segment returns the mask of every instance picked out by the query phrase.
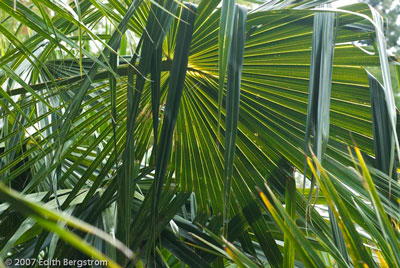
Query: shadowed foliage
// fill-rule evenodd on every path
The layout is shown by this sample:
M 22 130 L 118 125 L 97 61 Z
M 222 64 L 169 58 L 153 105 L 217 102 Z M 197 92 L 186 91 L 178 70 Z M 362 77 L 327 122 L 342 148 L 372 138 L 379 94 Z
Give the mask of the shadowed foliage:
M 400 195 L 397 170 L 399 158 L 395 93 L 399 91 L 399 63 L 387 56 L 382 17 L 366 3 L 334 8 L 327 1 L 263 1 L 203 0 L 189 3 L 171 0 L 95 1 L 2 0 L 0 4 L 0 200 L 0 259 L 8 265 L 18 259 L 34 259 L 104 260 L 112 267 L 251 267 L 400 267 L 398 202 Z

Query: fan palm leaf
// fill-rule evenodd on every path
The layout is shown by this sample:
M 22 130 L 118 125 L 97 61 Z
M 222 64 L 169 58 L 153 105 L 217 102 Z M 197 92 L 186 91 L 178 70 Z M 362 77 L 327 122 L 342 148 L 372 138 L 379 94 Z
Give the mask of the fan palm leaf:
M 182 262 L 195 267 L 212 263 L 223 263 L 223 258 L 246 264 L 266 262 L 273 267 L 298 265 L 299 260 L 311 267 L 327 261 L 321 256 L 327 252 L 342 265 L 347 266 L 347 255 L 335 244 L 330 226 L 301 193 L 291 188 L 292 209 L 286 218 L 280 209 L 270 210 L 272 217 L 265 214 L 255 198 L 266 183 L 282 202 L 294 170 L 311 178 L 311 171 L 304 168 L 305 142 L 309 101 L 309 79 L 315 64 L 311 61 L 314 20 L 315 13 L 336 12 L 335 23 L 334 57 L 329 67 L 332 71 L 331 96 L 327 98 L 329 125 L 324 127 L 326 147 L 323 166 L 329 171 L 341 172 L 353 161 L 346 144 L 357 144 L 369 165 L 373 164 L 376 151 L 368 76 L 365 67 L 384 68 L 383 81 L 386 97 L 390 98 L 386 55 L 381 47 L 374 53 L 359 48 L 359 42 L 380 37 L 369 19 L 377 16 L 366 4 L 357 4 L 337 10 L 312 9 L 323 1 L 276 1 L 252 10 L 224 1 L 220 10 L 216 0 L 204 0 L 196 7 L 173 1 L 74 1 L 70 3 L 36 0 L 29 6 L 17 1 L 3 0 L 0 6 L 6 17 L 0 24 L 0 29 L 7 45 L 0 59 L 0 99 L 2 128 L 0 138 L 0 181 L 27 195 L 37 194 L 36 201 L 55 203 L 55 208 L 71 213 L 74 217 L 105 230 L 115 223 L 117 237 L 137 254 L 132 260 L 115 252 L 115 248 L 77 230 L 72 230 L 94 245 L 99 251 L 108 252 L 122 265 L 159 265 Z M 12 218 L 15 213 L 13 206 L 1 209 L 0 219 L 1 235 L 2 256 L 31 256 L 40 253 L 71 257 L 77 252 L 48 231 L 49 224 L 34 224 L 24 217 Z M 356 212 L 358 225 L 374 216 L 372 208 L 351 200 L 357 196 L 370 197 L 354 176 L 345 175 L 333 183 L 347 206 L 344 214 Z M 244 46 L 242 58 L 240 46 L 231 45 L 229 12 L 242 12 L 243 34 L 239 37 Z M 386 176 L 377 176 L 375 182 L 380 194 L 398 196 L 399 188 L 396 182 L 388 189 Z M 287 241 L 288 229 L 302 234 L 300 243 L 288 243 L 292 249 L 282 250 L 281 241 Z M 213 254 L 209 244 L 227 244 L 227 254 Z M 391 123 L 385 134 L 395 137 L 393 101 L 390 112 Z M 387 199 L 382 202 L 387 215 L 398 217 Z M 224 224 L 228 226 L 226 236 L 230 243 L 212 235 L 220 234 Z M 306 257 L 307 250 L 301 251 L 301 245 L 316 248 Z M 329 204 L 338 196 L 322 195 Z M 212 234 L 202 232 L 196 224 L 206 227 Z M 308 209 L 313 224 L 306 225 Z M 240 98 L 229 90 L 235 88 L 240 91 Z M 296 214 L 300 221 L 300 227 L 294 226 Z M 36 235 L 24 237 L 28 230 Z M 332 184 L 323 189 L 328 194 Z M 242 255 L 237 248 L 243 249 L 247 255 Z M 190 236 L 191 232 L 205 241 Z M 312 133 L 310 141 L 319 135 Z M 395 139 L 389 147 L 394 150 Z M 284 227 L 282 235 L 277 226 Z M 312 235 L 306 236 L 305 227 Z

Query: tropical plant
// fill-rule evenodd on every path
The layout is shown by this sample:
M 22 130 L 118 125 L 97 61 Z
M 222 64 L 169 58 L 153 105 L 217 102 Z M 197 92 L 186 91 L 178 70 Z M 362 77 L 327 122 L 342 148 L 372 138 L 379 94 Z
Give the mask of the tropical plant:
M 1 0 L 0 5 L 1 14 L 0 103 L 0 199 L 6 203 L 0 205 L 0 256 L 9 266 L 17 260 L 86 259 L 106 260 L 109 266 L 224 267 L 235 263 L 240 267 L 366 267 L 400 267 L 399 249 L 398 213 L 399 185 L 397 179 L 398 147 L 396 108 L 393 90 L 399 87 L 399 81 L 391 75 L 390 69 L 400 69 L 387 55 L 381 15 L 367 5 L 357 4 L 336 9 L 321 1 L 255 1 L 238 4 L 233 0 L 203 0 L 196 4 L 171 0 L 95 1 Z M 304 186 L 296 186 L 294 177 L 303 177 Z M 356 157 L 347 146 L 357 144 Z M 364 40 L 372 40 L 373 46 L 362 46 Z

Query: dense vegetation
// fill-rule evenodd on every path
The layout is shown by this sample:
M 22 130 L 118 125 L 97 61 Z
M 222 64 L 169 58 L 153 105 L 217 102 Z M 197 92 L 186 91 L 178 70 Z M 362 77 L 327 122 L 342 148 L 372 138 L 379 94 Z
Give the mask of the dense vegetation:
M 194 3 L 166 0 L 99 1 L 93 0 L 60 1 L 38 0 L 21 1 L 1 0 L 0 5 L 0 108 L 0 264 L 39 267 L 39 260 L 106 260 L 110 267 L 349 267 L 400 267 L 399 197 L 398 169 L 399 151 L 396 98 L 399 88 L 400 66 L 396 59 L 387 55 L 383 20 L 377 11 L 364 3 L 334 9 L 323 1 L 255 1 L 237 3 L 233 0 L 204 0 Z

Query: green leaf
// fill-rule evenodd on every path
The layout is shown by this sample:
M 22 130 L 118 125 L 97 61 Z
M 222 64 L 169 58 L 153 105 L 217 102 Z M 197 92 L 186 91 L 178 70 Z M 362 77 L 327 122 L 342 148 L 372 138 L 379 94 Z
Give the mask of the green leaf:
M 212 267 L 194 251 L 188 246 L 184 243 L 178 239 L 169 231 L 164 231 L 163 233 L 165 234 L 164 238 L 162 241 L 162 245 L 166 247 L 169 250 L 178 258 L 184 263 L 188 265 L 190 267 L 205 268 Z
M 217 132 L 217 140 L 219 140 L 219 133 L 221 118 L 223 94 L 224 85 L 225 81 L 225 75 L 227 70 L 229 54 L 231 50 L 230 48 L 232 41 L 232 37 L 234 25 L 236 10 L 237 6 L 235 0 L 223 0 L 222 5 L 220 17 L 219 29 L 218 42 L 219 47 L 218 50 L 218 66 L 219 70 L 218 83 L 219 87 L 218 94 L 218 109 Z
M 240 91 L 242 70 L 245 38 L 246 38 L 245 30 L 247 11 L 244 7 L 236 6 L 235 11 L 232 42 L 229 57 L 228 65 L 226 107 L 225 147 L 224 162 L 224 196 L 223 200 L 224 204 L 223 219 L 224 225 L 229 217 L 230 204 L 231 198 L 231 183 L 233 175 L 236 144 L 237 129 L 238 125 L 240 104 Z M 225 234 L 227 234 L 227 230 L 225 228 Z
M 376 157 L 375 163 L 377 168 L 394 179 L 397 177 L 396 166 L 392 161 L 395 161 L 394 156 L 395 145 L 392 138 L 391 120 L 388 114 L 387 103 L 385 97 L 384 88 L 372 74 L 368 73 L 368 76 L 370 88 L 373 124 L 375 157 Z M 389 198 L 390 200 L 391 188 L 391 182 L 389 182 Z
M 155 178 L 152 187 L 153 192 L 152 201 L 152 208 L 153 224 L 157 223 L 159 204 L 164 183 L 168 164 L 171 156 L 172 140 L 178 113 L 185 80 L 191 43 L 193 28 L 195 17 L 196 6 L 189 4 L 184 8 L 182 8 L 181 20 L 178 31 L 177 40 L 181 40 L 176 46 L 170 74 L 170 80 L 167 100 L 165 106 L 165 110 L 156 159 Z
M 56 222 L 63 222 L 72 227 L 91 234 L 98 236 L 117 248 L 129 258 L 133 257 L 133 253 L 125 246 L 120 242 L 104 232 L 90 225 L 70 216 L 63 215 L 50 210 L 43 206 L 43 204 L 31 202 L 25 199 L 22 195 L 0 183 L 0 199 L 9 203 L 20 211 L 24 211 L 24 214 L 32 216 L 40 225 L 49 231 L 57 233 L 62 239 L 81 250 L 87 254 L 101 260 L 105 260 L 109 261 L 109 266 L 114 267 L 120 267 L 111 260 L 107 258 L 100 252 L 93 248 L 73 233 L 65 229 L 58 226 Z
M 311 134 L 313 134 L 313 150 L 321 163 L 328 144 L 329 137 L 330 121 L 330 108 L 331 96 L 332 78 L 333 60 L 336 37 L 335 20 L 335 13 L 316 13 L 314 16 L 314 24 L 312 50 L 310 76 L 308 104 L 307 113 L 305 145 L 305 154 L 308 155 Z M 330 210 L 330 221 L 335 243 L 343 255 L 347 257 L 346 247 L 344 243 L 343 237 Z M 311 189 L 314 189 L 315 180 L 311 176 Z M 311 191 L 309 197 L 309 203 L 311 203 Z M 306 175 L 307 166 L 305 162 L 305 173 Z
M 159 115 L 161 92 L 161 72 L 162 52 L 162 48 L 157 48 L 154 52 L 152 59 L 151 77 L 152 81 L 151 88 L 152 113 L 153 123 L 153 129 L 154 143 L 153 152 L 157 152 L 158 127 L 159 123 Z
M 197 10 L 198 10 L 196 17 L 196 19 L 194 29 L 194 33 L 196 33 L 197 28 L 199 28 L 203 23 L 207 23 L 207 20 L 208 18 L 218 5 L 221 2 L 218 0 L 202 0 L 199 5 Z
M 177 5 L 174 1 L 167 1 L 165 5 L 165 9 L 158 7 L 156 3 L 152 3 L 151 10 L 147 21 L 146 28 L 148 35 L 145 35 L 141 44 L 141 56 L 138 67 L 139 75 L 136 76 L 136 83 L 134 88 L 133 82 L 134 68 L 130 67 L 128 71 L 127 102 L 127 124 L 126 129 L 127 133 L 125 147 L 123 154 L 121 170 L 118 175 L 119 187 L 118 193 L 124 193 L 119 195 L 119 210 L 122 214 L 120 218 L 122 222 L 118 225 L 121 232 L 125 233 L 128 240 L 130 236 L 131 211 L 125 207 L 125 203 L 131 200 L 135 186 L 132 180 L 135 172 L 132 165 L 135 159 L 134 153 L 135 151 L 134 131 L 136 127 L 136 122 L 138 114 L 138 110 L 146 77 L 149 71 L 152 56 L 154 52 L 160 45 L 163 41 L 171 23 L 173 17 L 166 12 L 174 12 Z M 136 57 L 132 57 L 131 65 L 135 65 Z M 130 245 L 130 240 L 126 242 Z
M 72 122 L 78 114 L 83 99 L 90 85 L 92 80 L 96 74 L 100 64 L 95 63 L 91 68 L 87 77 L 83 81 L 78 91 L 68 108 L 68 112 L 67 112 L 60 131 L 61 134 L 59 140 L 59 145 L 61 149 L 72 124 Z M 111 48 L 115 51 L 117 47 L 119 47 L 121 36 L 127 29 L 127 25 L 129 21 L 134 13 L 136 9 L 141 2 L 140 0 L 136 1 L 132 1 L 123 19 L 119 25 L 117 30 L 113 34 L 110 39 L 108 43 Z M 107 48 L 105 48 L 102 54 L 106 55 L 104 56 L 110 55 L 110 50 Z M 99 56 L 99 61 L 104 61 L 103 55 Z
M 377 220 L 387 244 L 390 245 L 391 254 L 393 259 L 397 265 L 395 266 L 400 266 L 400 245 L 395 233 L 387 216 L 384 209 L 380 198 L 371 177 L 370 173 L 358 147 L 354 147 L 361 167 L 363 178 L 362 184 L 367 190 L 369 194 L 376 214 Z
M 396 116 L 397 118 L 395 102 L 393 92 L 390 75 L 390 70 L 388 61 L 388 57 L 386 44 L 386 40 L 383 34 L 383 18 L 378 11 L 370 7 L 374 23 L 375 23 L 377 49 L 379 54 L 380 65 L 381 69 L 383 82 L 383 86 L 387 108 L 387 112 L 390 120 L 390 124 L 392 132 L 391 139 L 393 143 L 395 143 L 398 159 L 400 162 L 400 148 L 397 134 L 396 129 Z M 393 149 L 390 153 L 390 160 L 391 166 L 394 165 L 394 154 Z
M 370 267 L 375 267 L 375 263 L 371 255 L 369 255 L 360 235 L 353 224 L 351 215 L 344 203 L 344 200 L 340 198 L 328 174 L 322 167 L 316 156 L 313 156 L 313 160 L 321 175 L 320 177 L 309 158 L 308 159 L 309 166 L 318 182 L 327 199 L 328 203 L 340 229 L 347 247 L 349 254 L 353 261 L 353 264 L 357 267 L 363 267 L 366 265 Z
M 127 133 L 125 146 L 122 159 L 122 164 L 120 172 L 118 175 L 119 185 L 119 191 L 122 192 L 128 189 L 134 189 L 135 185 L 130 182 L 133 176 L 133 172 L 132 163 L 135 159 L 134 155 L 135 149 L 134 132 L 136 128 L 136 122 L 138 115 L 138 110 L 147 74 L 148 74 L 151 62 L 152 56 L 156 48 L 158 48 L 163 41 L 168 30 L 171 24 L 172 18 L 167 12 L 173 12 L 176 10 L 177 4 L 172 1 L 167 1 L 165 5 L 165 11 L 157 6 L 152 4 L 151 11 L 148 17 L 146 27 L 147 35 L 144 35 L 143 40 L 141 43 L 141 51 L 139 64 L 137 69 L 139 73 L 136 77 L 135 86 L 133 81 L 134 72 L 134 68 L 130 67 L 128 71 L 127 102 L 127 120 L 126 131 Z M 132 192 L 124 199 L 126 200 L 132 198 Z M 131 64 L 135 64 L 136 57 L 133 57 Z M 130 212 L 124 216 L 130 218 Z M 122 228 L 131 228 L 125 224 Z M 128 188 L 126 187 L 132 185 Z
M 294 222 L 296 221 L 296 184 L 294 178 L 287 177 L 286 180 L 285 203 L 285 209 L 287 213 Z M 290 237 L 286 233 L 284 236 L 284 247 L 283 254 L 284 258 L 283 261 L 283 267 L 294 268 L 295 262 L 295 249 L 294 244 Z
M 224 239 L 223 240 L 225 244 L 225 250 L 235 263 L 240 267 L 256 268 L 260 266 L 257 265 L 251 260 L 242 252 L 239 250 L 232 244 L 228 241 Z
M 262 214 L 255 200 L 251 205 L 243 209 L 243 213 L 252 230 L 260 245 L 261 249 L 264 253 L 265 258 L 267 259 L 271 267 L 282 267 L 283 263 L 283 259 L 282 254 L 279 249 L 277 244 L 272 234 L 271 228 Z
M 305 267 L 325 267 L 322 261 L 309 242 L 304 235 L 296 225 L 294 221 L 290 217 L 285 210 L 268 186 L 266 185 L 268 191 L 273 200 L 273 205 L 271 202 L 262 191 L 259 191 L 259 195 L 263 204 L 264 204 L 266 208 L 271 214 L 274 219 L 285 234 L 291 237 L 291 239 L 294 243 L 295 247 L 297 253 L 301 259 Z

